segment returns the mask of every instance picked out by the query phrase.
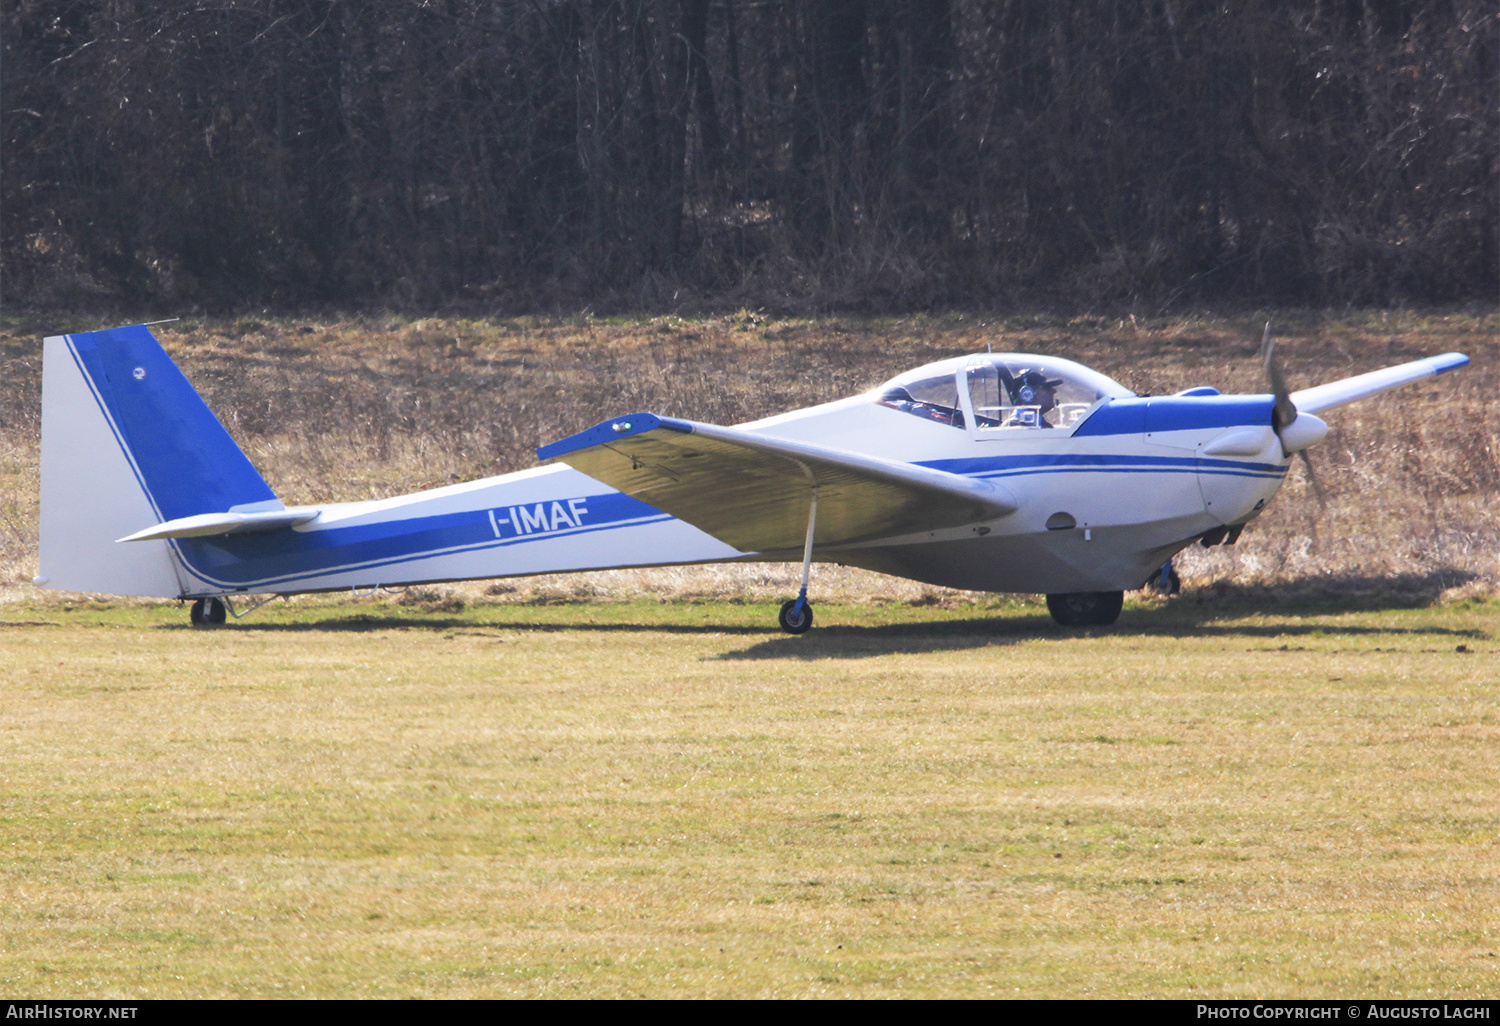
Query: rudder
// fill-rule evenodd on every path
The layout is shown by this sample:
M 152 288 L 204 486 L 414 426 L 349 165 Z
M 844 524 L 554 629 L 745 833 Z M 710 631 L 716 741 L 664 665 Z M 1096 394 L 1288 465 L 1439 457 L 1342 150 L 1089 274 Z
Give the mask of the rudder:
M 39 584 L 55 589 L 166 597 L 190 593 L 169 540 L 116 543 L 117 539 L 161 522 L 206 513 L 279 510 L 284 507 L 145 325 L 135 326 L 49 338 L 44 341 Z

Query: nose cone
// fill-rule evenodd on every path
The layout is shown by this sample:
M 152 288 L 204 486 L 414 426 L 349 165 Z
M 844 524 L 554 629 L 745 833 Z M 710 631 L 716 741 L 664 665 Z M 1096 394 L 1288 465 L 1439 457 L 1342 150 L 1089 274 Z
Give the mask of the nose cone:
M 1281 429 L 1280 436 L 1283 449 L 1288 455 L 1304 450 L 1323 441 L 1326 437 L 1329 429 L 1327 423 L 1312 414 L 1300 413 L 1293 421 Z

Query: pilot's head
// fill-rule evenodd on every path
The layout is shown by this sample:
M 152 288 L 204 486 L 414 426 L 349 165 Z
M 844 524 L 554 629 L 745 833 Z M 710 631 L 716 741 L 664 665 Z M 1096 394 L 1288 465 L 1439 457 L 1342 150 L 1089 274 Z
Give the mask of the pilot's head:
M 1039 411 L 1044 414 L 1056 407 L 1055 388 L 1062 383 L 1060 379 L 1048 379 L 1041 371 L 1031 370 L 1020 376 L 1017 382 L 1017 400 L 1019 405 L 1039 407 Z

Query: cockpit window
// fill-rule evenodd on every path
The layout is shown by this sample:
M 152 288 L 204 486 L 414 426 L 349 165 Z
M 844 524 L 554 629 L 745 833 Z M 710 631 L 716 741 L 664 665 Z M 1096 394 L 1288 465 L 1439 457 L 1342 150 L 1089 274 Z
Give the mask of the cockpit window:
M 966 408 L 973 416 L 974 428 L 981 438 L 1012 429 L 1070 429 L 1103 399 L 1131 397 L 1134 393 L 1104 375 L 1066 359 L 1018 354 L 982 354 L 931 364 L 894 378 L 875 392 L 876 402 L 920 417 L 961 428 L 966 427 Z M 960 381 L 965 394 L 959 394 Z
M 1105 376 L 1074 363 L 1056 358 L 1005 354 L 988 354 L 969 358 L 964 376 L 976 424 L 980 430 L 1072 428 L 1100 399 L 1129 397 L 1134 394 Z
M 894 379 L 879 391 L 877 401 L 884 405 L 927 419 L 958 427 L 966 425 L 959 403 L 954 370 L 951 366 L 946 373 L 913 378 L 911 373 Z

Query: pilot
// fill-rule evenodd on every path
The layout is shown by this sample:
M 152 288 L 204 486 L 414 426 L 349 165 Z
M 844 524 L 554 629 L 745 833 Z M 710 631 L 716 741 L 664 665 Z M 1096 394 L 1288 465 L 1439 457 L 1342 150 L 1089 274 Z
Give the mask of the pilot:
M 1063 383 L 1061 379 L 1049 379 L 1040 371 L 1030 369 L 1017 377 L 1014 397 L 1018 406 L 1032 407 L 1036 409 L 1034 425 L 1030 419 L 1030 410 L 1023 414 L 1019 411 L 1012 423 L 1025 423 L 1029 426 L 1048 428 L 1055 426 L 1045 418 L 1057 407 L 1056 388 Z

